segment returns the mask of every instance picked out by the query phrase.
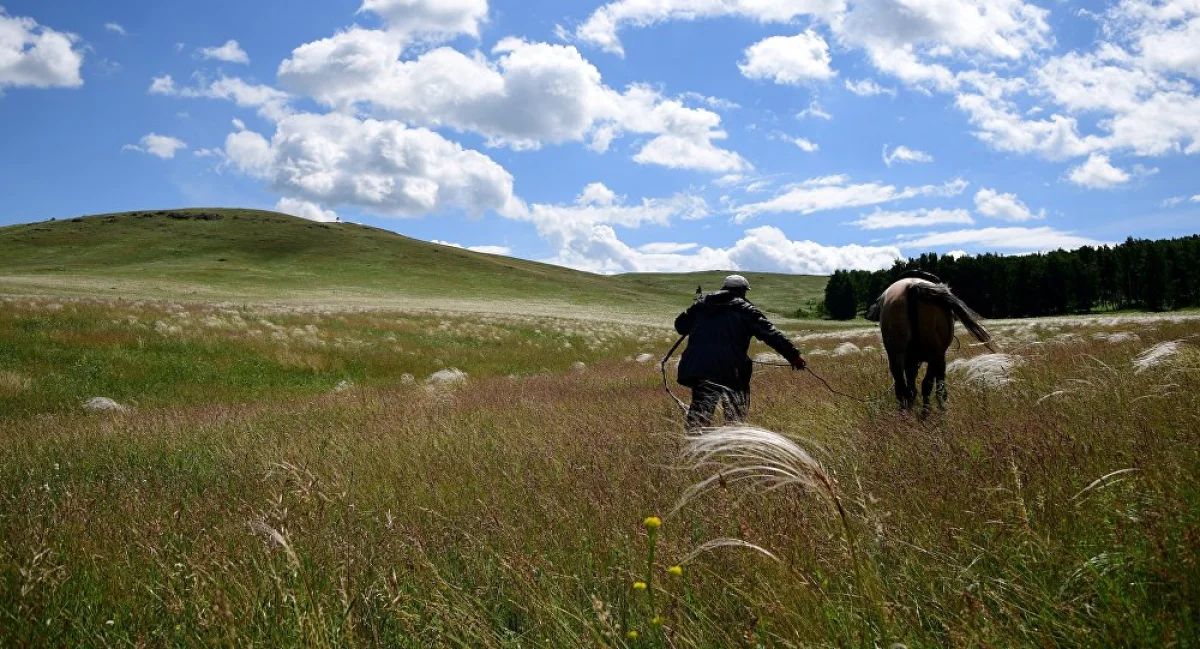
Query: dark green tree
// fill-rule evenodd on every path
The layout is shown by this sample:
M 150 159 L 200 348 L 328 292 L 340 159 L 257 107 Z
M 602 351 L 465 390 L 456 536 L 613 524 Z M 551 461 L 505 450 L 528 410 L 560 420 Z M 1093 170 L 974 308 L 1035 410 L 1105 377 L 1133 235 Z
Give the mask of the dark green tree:
M 837 271 L 830 277 L 825 290 L 825 303 L 827 312 L 832 319 L 841 320 L 853 319 L 857 315 L 858 301 L 854 285 L 848 272 L 844 271 Z

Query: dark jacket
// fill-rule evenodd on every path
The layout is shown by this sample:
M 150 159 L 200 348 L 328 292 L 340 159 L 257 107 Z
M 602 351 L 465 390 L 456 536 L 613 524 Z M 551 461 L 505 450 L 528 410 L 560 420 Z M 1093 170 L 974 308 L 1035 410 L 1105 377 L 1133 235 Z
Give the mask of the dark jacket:
M 756 337 L 770 346 L 790 362 L 800 357 L 800 352 L 785 335 L 778 329 L 750 302 L 726 291 L 705 295 L 675 319 L 675 328 L 678 333 L 689 336 L 689 341 L 680 361 L 677 380 L 681 385 L 692 387 L 705 379 L 736 390 L 748 390 L 753 364 L 747 354 L 752 337 Z

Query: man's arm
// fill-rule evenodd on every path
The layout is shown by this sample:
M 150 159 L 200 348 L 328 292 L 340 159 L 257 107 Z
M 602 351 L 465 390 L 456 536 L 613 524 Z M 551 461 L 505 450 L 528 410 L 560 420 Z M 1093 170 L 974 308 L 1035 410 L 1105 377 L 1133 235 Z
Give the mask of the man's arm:
M 691 332 L 693 324 L 693 308 L 689 307 L 686 311 L 682 312 L 675 320 L 674 326 L 676 331 L 681 335 L 687 335 Z
M 743 310 L 751 325 L 751 330 L 754 336 L 768 345 L 790 362 L 793 363 L 801 357 L 800 352 L 784 333 L 777 328 L 768 320 L 764 314 L 751 304 L 747 302 Z

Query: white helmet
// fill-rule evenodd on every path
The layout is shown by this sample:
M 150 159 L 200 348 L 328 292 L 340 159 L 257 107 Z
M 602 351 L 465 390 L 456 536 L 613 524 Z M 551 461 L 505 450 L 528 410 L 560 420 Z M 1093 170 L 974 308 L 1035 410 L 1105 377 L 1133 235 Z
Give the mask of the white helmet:
M 727 277 L 724 281 L 721 288 L 723 290 L 749 290 L 750 288 L 748 280 L 743 276 L 734 274 Z

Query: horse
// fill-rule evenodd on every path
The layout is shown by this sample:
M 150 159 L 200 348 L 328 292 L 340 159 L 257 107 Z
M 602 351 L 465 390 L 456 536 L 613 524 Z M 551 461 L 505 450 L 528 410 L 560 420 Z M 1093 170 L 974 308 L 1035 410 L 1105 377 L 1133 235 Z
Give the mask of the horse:
M 938 405 L 943 408 L 947 397 L 945 384 L 946 352 L 953 338 L 954 319 L 958 319 L 976 339 L 993 351 L 991 335 L 980 322 L 981 318 L 934 275 L 923 273 L 907 273 L 885 290 L 877 303 L 881 332 L 895 389 L 895 394 L 902 409 L 909 409 L 915 402 L 917 373 L 922 362 L 927 366 L 922 384 L 923 412 L 929 412 L 930 396 L 936 385 Z

